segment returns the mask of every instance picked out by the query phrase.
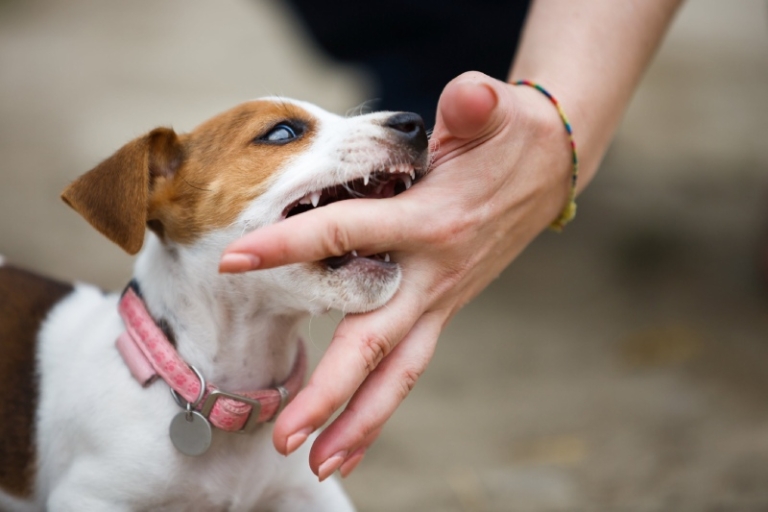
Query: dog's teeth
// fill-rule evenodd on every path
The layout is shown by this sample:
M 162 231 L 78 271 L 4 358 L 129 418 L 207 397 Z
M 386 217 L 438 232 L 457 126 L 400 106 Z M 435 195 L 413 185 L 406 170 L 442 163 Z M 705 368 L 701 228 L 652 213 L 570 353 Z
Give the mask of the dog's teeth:
M 351 253 L 352 256 L 354 257 L 358 257 L 358 254 L 356 250 L 352 250 Z
M 403 176 L 402 179 L 403 182 L 405 186 L 406 190 L 410 188 L 412 184 L 412 182 L 411 178 L 407 176 Z
M 363 178 L 363 182 L 366 187 L 369 183 L 370 175 L 365 175 Z
M 321 196 L 321 192 L 317 191 L 318 192 L 312 192 L 310 195 L 311 204 L 316 208 L 319 203 L 319 201 Z
M 311 203 L 309 196 L 304 196 L 299 202 L 299 204 L 305 205 Z
M 415 179 L 415 171 L 414 169 L 410 169 L 409 174 L 411 178 L 411 179 Z
M 390 257 L 389 253 L 385 253 L 384 257 L 384 261 L 386 262 L 390 262 Z

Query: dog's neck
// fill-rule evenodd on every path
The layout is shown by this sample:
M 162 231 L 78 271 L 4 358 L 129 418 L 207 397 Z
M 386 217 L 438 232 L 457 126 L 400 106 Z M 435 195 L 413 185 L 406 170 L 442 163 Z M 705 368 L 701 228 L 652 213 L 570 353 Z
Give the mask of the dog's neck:
M 166 247 L 151 233 L 136 263 L 134 276 L 140 287 L 147 309 L 161 327 L 166 324 L 179 353 L 186 362 L 200 370 L 208 381 L 225 390 L 234 392 L 268 387 L 281 382 L 289 375 L 297 353 L 298 341 L 298 325 L 304 313 L 274 306 L 267 281 L 256 275 L 237 276 L 219 275 L 218 270 L 218 256 L 222 251 L 196 247 Z

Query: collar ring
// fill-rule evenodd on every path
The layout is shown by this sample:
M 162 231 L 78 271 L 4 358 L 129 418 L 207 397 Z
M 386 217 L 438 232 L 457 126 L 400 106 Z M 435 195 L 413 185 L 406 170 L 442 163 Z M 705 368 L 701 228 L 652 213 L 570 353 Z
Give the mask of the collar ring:
M 178 405 L 189 412 L 191 409 L 196 409 L 203 399 L 206 391 L 206 382 L 204 377 L 200 371 L 195 367 L 189 364 L 189 368 L 193 371 L 200 381 L 200 389 L 197 397 L 194 402 L 189 402 L 182 397 L 176 390 L 171 387 L 170 392 L 172 396 Z

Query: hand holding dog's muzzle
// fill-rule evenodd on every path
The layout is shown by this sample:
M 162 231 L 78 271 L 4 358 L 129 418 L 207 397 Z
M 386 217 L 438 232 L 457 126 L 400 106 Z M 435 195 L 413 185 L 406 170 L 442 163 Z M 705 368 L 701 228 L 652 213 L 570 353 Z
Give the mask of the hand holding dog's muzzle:
M 462 306 L 478 294 L 555 218 L 567 198 L 570 157 L 558 115 L 538 92 L 515 87 L 478 73 L 467 73 L 452 81 L 443 92 L 438 108 L 437 124 L 430 142 L 433 165 L 431 172 L 409 190 L 391 199 L 344 201 L 262 228 L 231 244 L 220 263 L 222 272 L 241 272 L 322 259 L 356 250 L 368 253 L 389 252 L 404 272 L 401 287 L 385 307 L 368 313 L 347 315 L 336 331 L 332 343 L 305 388 L 277 419 L 273 440 L 278 450 L 286 455 L 297 448 L 349 399 L 346 409 L 317 437 L 309 458 L 312 469 L 323 480 L 339 468 L 344 477 L 353 470 L 399 404 L 408 394 L 432 357 L 441 329 Z

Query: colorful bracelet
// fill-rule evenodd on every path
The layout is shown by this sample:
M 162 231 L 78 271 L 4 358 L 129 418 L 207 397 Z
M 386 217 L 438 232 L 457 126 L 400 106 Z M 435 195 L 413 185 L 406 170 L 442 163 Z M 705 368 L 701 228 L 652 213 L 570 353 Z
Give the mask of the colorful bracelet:
M 576 147 L 571 125 L 565 113 L 557 100 L 545 89 L 537 83 L 526 80 L 519 80 L 512 83 L 517 86 L 523 85 L 534 88 L 546 96 L 555 107 L 564 125 L 569 138 L 572 152 L 572 166 L 571 185 L 567 202 L 560 214 L 550 225 L 550 229 L 561 232 L 565 225 L 569 223 L 576 216 L 576 205 L 575 200 L 578 175 L 578 160 Z

